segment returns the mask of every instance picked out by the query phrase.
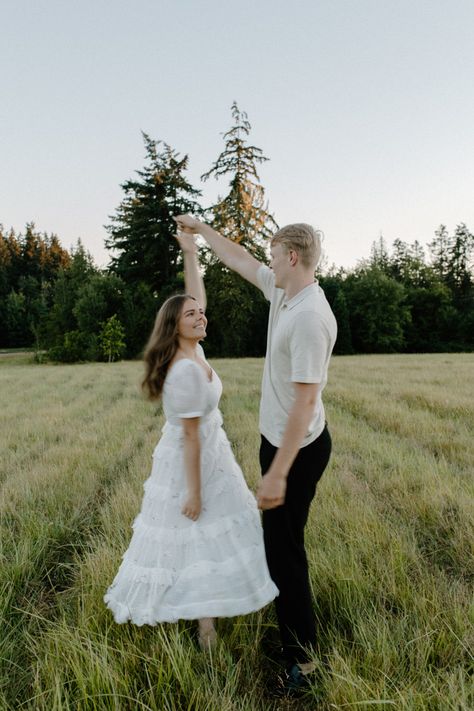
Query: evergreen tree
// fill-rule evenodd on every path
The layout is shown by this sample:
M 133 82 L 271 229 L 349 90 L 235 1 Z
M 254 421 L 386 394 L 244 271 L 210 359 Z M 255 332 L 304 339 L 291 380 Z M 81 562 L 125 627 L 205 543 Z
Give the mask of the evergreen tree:
M 448 253 L 447 276 L 448 285 L 451 289 L 455 298 L 459 303 L 462 308 L 466 299 L 470 297 L 473 285 L 472 270 L 474 250 L 474 235 L 470 233 L 466 225 L 462 222 L 456 228 Z
M 173 291 L 182 287 L 182 280 L 177 276 L 181 268 L 182 258 L 177 241 L 173 238 L 177 228 L 172 216 L 184 213 L 201 214 L 202 210 L 196 200 L 200 194 L 185 178 L 184 173 L 188 164 L 188 157 L 179 158 L 179 154 L 160 141 L 155 141 L 143 133 L 148 163 L 143 170 L 137 171 L 138 179 L 126 181 L 122 186 L 125 196 L 111 220 L 111 224 L 106 227 L 110 237 L 106 240 L 106 247 L 113 252 L 110 269 L 129 285 L 146 284 L 159 295 L 161 301 Z
M 448 270 L 448 284 L 453 295 L 453 301 L 456 308 L 458 320 L 456 340 L 461 347 L 469 349 L 474 348 L 474 282 L 472 269 L 474 252 L 474 235 L 470 233 L 466 225 L 462 223 L 456 227 L 449 253 Z
M 439 352 L 453 349 L 456 336 L 457 313 L 453 306 L 451 292 L 435 274 L 431 284 L 417 285 L 409 284 L 405 286 L 406 292 L 406 298 L 405 302 L 410 311 L 410 321 L 406 324 L 405 331 L 406 350 L 410 352 Z
M 404 349 L 405 343 L 404 331 L 410 320 L 410 312 L 405 303 L 406 293 L 404 286 L 387 275 L 377 267 L 368 268 L 363 266 L 356 270 L 347 278 L 345 286 L 346 299 L 350 310 L 350 322 L 353 344 L 356 351 L 370 353 L 398 352 Z
M 207 294 L 207 308 L 206 312 L 209 322 L 207 330 L 206 351 L 209 356 L 230 357 L 263 356 L 265 352 L 268 314 L 268 304 L 259 290 L 236 273 L 224 267 L 220 263 L 214 262 L 207 267 L 204 281 Z
M 11 290 L 6 298 L 4 311 L 5 327 L 5 332 L 4 337 L 6 341 L 5 345 L 8 347 L 28 347 L 31 343 L 31 333 L 27 321 L 26 298 L 21 292 Z
M 51 305 L 46 327 L 48 348 L 59 347 L 64 341 L 65 334 L 77 330 L 77 319 L 74 311 L 80 290 L 94 274 L 98 273 L 91 256 L 85 249 L 79 239 L 76 247 L 72 252 L 70 264 L 66 267 L 60 269 L 52 290 Z
M 61 246 L 59 239 L 55 233 L 49 236 L 45 235 L 43 244 L 44 246 L 41 251 L 42 256 L 41 267 L 42 276 L 48 283 L 52 283 L 56 278 L 60 269 L 67 268 L 71 262 L 71 254 Z
M 61 247 L 57 237 L 42 235 L 35 230 L 34 223 L 28 223 L 24 235 L 16 235 L 12 229 L 8 236 L 0 225 L 0 316 L 1 320 L 0 345 L 21 346 L 35 345 L 37 353 L 42 346 L 47 313 L 51 305 L 52 287 L 60 268 L 69 264 L 69 253 Z M 17 322 L 20 301 L 25 322 L 21 328 Z M 18 301 L 19 296 L 25 297 Z
M 6 235 L 4 233 L 3 227 L 0 223 L 0 301 L 2 301 L 8 294 L 10 290 L 10 275 L 11 255 Z
M 148 285 L 141 281 L 138 285 L 129 286 L 125 286 L 123 306 L 120 314 L 120 318 L 125 330 L 126 351 L 125 356 L 129 358 L 133 358 L 141 355 L 148 338 L 151 331 L 158 307 L 158 300 Z
M 233 126 L 224 136 L 225 147 L 209 171 L 202 176 L 203 182 L 211 178 L 230 177 L 228 194 L 211 207 L 209 220 L 214 228 L 226 237 L 240 244 L 262 262 L 267 262 L 267 247 L 270 238 L 277 227 L 276 223 L 268 211 L 263 187 L 259 181 L 257 165 L 267 160 L 260 149 L 246 143 L 251 127 L 246 114 L 240 111 L 235 102 L 232 106 Z M 260 291 L 218 262 L 212 254 L 208 252 L 205 282 L 208 298 L 209 334 L 208 338 L 209 352 L 214 355 L 237 356 L 263 355 L 265 351 L 268 305 Z
M 451 292 L 454 309 L 450 323 L 450 348 L 455 349 L 463 348 L 472 349 L 474 345 L 474 281 L 472 272 L 474 249 L 474 237 L 469 231 L 465 224 L 461 223 L 456 228 L 454 235 L 450 237 L 445 226 L 441 225 L 435 234 L 435 238 L 430 245 L 434 268 L 443 282 Z
M 417 240 L 411 245 L 398 239 L 393 242 L 393 253 L 389 260 L 389 267 L 388 271 L 389 275 L 405 285 L 420 286 L 432 280 L 433 276 L 433 269 L 425 263 L 425 257 L 423 248 Z
M 337 323 L 337 338 L 334 349 L 334 354 L 352 354 L 353 352 L 352 338 L 349 317 L 349 313 L 346 298 L 344 294 L 344 290 L 341 287 L 338 291 L 332 307 L 333 312 Z
M 451 240 L 446 226 L 441 224 L 435 232 L 435 237 L 429 245 L 432 261 L 432 266 L 442 280 L 446 281 L 449 269 L 448 268 L 449 257 L 448 257 L 451 245 Z
M 18 282 L 20 277 L 23 273 L 22 256 L 22 246 L 20 240 L 15 233 L 12 228 L 5 237 L 5 247 L 3 259 L 7 270 L 6 275 L 6 280 L 8 284 L 8 291 L 18 288 Z
M 31 276 L 38 280 L 41 276 L 41 267 L 44 262 L 44 243 L 41 239 L 40 235 L 35 231 L 35 224 L 32 222 L 26 224 L 26 231 L 22 241 L 22 276 Z
M 225 148 L 209 171 L 202 176 L 203 182 L 212 177 L 217 179 L 230 174 L 229 193 L 223 198 L 219 198 L 216 204 L 210 208 L 212 226 L 223 235 L 239 243 L 259 260 L 267 261 L 267 242 L 278 227 L 273 217 L 268 211 L 268 205 L 265 200 L 265 194 L 257 172 L 257 165 L 268 160 L 263 154 L 261 149 L 246 143 L 251 127 L 246 113 L 239 110 L 235 101 L 231 108 L 234 124 L 224 135 Z
M 390 258 L 385 240 L 382 234 L 380 234 L 379 239 L 373 242 L 371 248 L 371 254 L 369 262 L 369 265 L 378 269 L 385 274 L 389 273 Z

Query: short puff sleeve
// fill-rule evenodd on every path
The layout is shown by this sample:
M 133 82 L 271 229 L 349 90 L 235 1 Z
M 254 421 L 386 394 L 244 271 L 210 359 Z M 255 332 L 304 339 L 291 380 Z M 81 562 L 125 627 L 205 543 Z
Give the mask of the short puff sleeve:
M 174 374 L 173 372 L 172 407 L 175 416 L 179 418 L 190 418 L 199 417 L 203 415 L 205 411 L 205 401 L 204 380 L 205 376 L 200 366 L 190 360 L 183 360 L 176 365 Z

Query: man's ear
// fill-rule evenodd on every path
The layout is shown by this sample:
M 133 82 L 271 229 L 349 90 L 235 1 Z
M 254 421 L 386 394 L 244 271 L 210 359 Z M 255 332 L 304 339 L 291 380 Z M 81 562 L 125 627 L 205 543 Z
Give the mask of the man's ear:
M 295 266 L 298 262 L 298 253 L 294 250 L 290 249 L 289 252 L 290 260 L 290 264 L 291 266 Z

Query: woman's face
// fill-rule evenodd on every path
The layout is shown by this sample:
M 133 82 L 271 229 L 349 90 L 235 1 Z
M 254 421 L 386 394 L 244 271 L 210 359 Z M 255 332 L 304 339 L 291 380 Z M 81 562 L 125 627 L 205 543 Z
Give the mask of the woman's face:
M 184 303 L 178 323 L 178 333 L 179 337 L 188 340 L 200 340 L 206 337 L 206 330 L 207 320 L 201 307 L 198 302 L 192 299 L 187 299 Z

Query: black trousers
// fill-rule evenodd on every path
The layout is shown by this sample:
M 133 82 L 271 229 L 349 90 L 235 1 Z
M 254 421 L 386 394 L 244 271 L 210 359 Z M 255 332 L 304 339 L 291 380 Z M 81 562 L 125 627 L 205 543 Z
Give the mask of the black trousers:
M 263 526 L 266 555 L 270 574 L 280 592 L 275 601 L 276 609 L 284 655 L 288 664 L 308 661 L 304 648 L 314 646 L 316 641 L 316 627 L 312 601 L 307 559 L 304 543 L 304 531 L 311 503 L 314 497 L 317 483 L 321 477 L 329 461 L 331 450 L 331 438 L 327 426 L 314 442 L 300 449 L 288 475 L 286 496 L 284 504 L 274 509 L 263 511 Z M 262 475 L 267 472 L 278 449 L 262 436 L 260 451 L 260 463 Z

